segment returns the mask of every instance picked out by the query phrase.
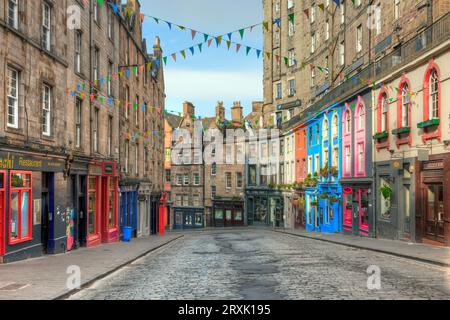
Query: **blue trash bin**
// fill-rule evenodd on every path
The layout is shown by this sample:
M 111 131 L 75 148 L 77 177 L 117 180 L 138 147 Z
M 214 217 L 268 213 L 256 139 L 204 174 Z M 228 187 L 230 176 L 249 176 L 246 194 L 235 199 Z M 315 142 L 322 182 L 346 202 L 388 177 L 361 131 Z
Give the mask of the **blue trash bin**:
M 132 228 L 130 227 L 123 227 L 123 241 L 126 242 L 130 242 L 132 235 Z

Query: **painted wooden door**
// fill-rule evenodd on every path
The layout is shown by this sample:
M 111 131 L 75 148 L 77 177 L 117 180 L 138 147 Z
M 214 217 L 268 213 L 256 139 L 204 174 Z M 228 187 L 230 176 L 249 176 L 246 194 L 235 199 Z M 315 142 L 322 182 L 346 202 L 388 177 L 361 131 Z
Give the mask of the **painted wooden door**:
M 6 175 L 4 171 L 1 171 L 0 174 L 0 256 L 1 256 L 5 254 L 5 244 L 6 240 L 5 237 L 6 221 L 5 200 L 5 193 L 6 189 L 5 184 L 6 183 L 5 179 Z
M 432 185 L 428 185 L 425 191 L 426 207 L 426 218 L 425 233 L 428 239 L 443 242 L 444 240 L 444 188 L 442 184 L 434 184 Z
M 353 190 L 350 188 L 345 188 L 344 192 L 343 211 L 343 230 L 351 232 L 353 229 Z

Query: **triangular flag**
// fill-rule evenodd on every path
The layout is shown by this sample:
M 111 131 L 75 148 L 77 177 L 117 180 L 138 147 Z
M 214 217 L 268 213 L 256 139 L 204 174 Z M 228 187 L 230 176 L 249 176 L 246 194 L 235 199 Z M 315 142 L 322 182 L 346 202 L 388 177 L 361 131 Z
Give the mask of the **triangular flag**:
M 173 53 L 172 56 L 173 59 L 176 63 L 176 53 Z
M 239 51 L 241 47 L 241 44 L 236 44 L 236 52 L 240 52 Z
M 230 49 L 231 43 L 231 41 L 226 41 L 227 43 L 227 48 Z
M 186 56 L 185 50 L 181 50 L 180 53 L 185 60 Z
M 265 22 L 264 20 L 263 25 L 265 31 L 269 31 L 269 24 L 266 20 Z
M 199 44 L 198 45 L 199 51 L 202 52 L 202 45 L 204 44 L 201 43 Z
M 194 51 L 194 47 L 190 47 L 189 49 L 192 55 L 194 55 L 195 49 Z
M 192 41 L 193 40 L 194 40 L 197 33 L 197 31 L 193 30 L 191 30 Z
M 215 38 L 217 47 L 221 45 L 222 40 L 222 36 L 219 36 Z
M 213 39 L 209 39 L 208 42 L 208 47 L 210 47 Z
M 248 55 L 251 50 L 251 47 L 248 47 L 247 45 L 246 50 L 246 55 Z
M 163 57 L 164 66 L 165 65 L 167 64 L 167 56 Z
M 239 29 L 239 33 L 241 37 L 241 39 L 243 39 L 245 31 L 245 29 L 241 29 L 240 31 Z

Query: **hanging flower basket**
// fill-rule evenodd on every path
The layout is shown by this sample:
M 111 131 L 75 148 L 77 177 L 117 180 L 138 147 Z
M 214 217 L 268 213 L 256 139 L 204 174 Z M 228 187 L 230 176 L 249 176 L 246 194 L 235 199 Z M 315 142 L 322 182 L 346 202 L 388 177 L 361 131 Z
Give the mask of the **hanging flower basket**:
M 380 188 L 380 190 L 384 199 L 390 199 L 393 193 L 393 191 L 391 187 L 387 185 L 384 185 L 384 186 Z

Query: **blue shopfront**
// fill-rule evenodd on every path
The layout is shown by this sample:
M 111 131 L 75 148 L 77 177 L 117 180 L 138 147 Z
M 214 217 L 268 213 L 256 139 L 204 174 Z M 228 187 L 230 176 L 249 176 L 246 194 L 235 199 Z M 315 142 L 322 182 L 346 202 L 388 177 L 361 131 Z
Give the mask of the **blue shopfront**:
M 342 159 L 341 154 L 342 110 L 336 104 L 312 116 L 306 123 L 307 127 L 307 134 L 308 154 L 307 167 L 308 175 L 305 182 L 306 206 L 306 230 L 311 231 L 333 233 L 342 231 L 342 188 L 339 183 L 341 175 L 340 171 Z
M 133 236 L 136 237 L 137 233 L 137 227 L 138 197 L 138 190 L 137 186 L 120 186 L 120 227 L 122 237 L 124 228 L 131 228 Z

